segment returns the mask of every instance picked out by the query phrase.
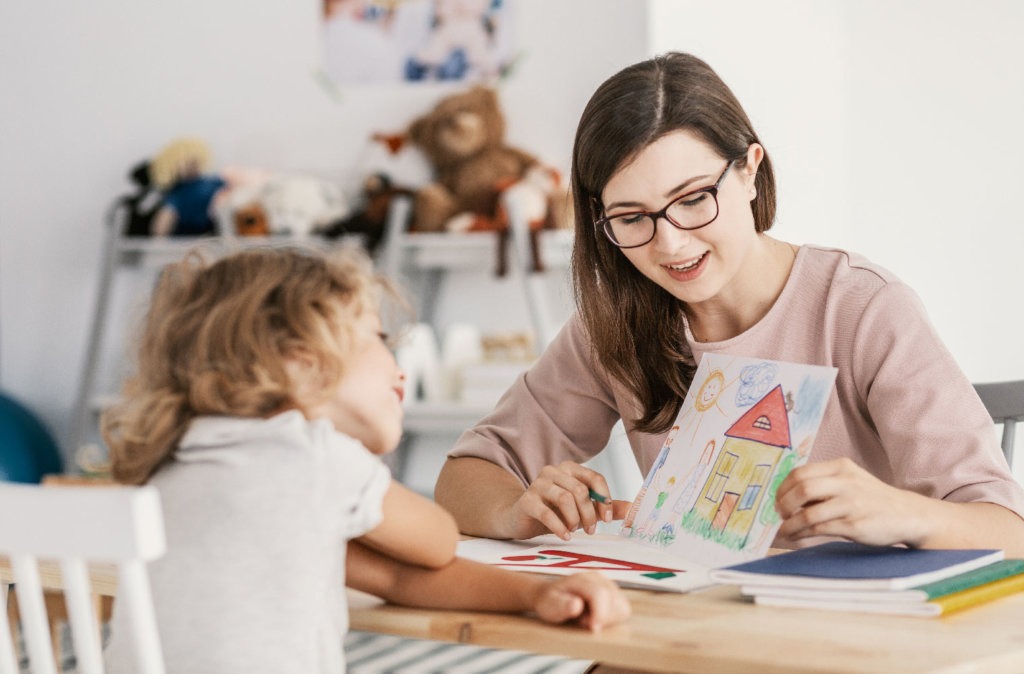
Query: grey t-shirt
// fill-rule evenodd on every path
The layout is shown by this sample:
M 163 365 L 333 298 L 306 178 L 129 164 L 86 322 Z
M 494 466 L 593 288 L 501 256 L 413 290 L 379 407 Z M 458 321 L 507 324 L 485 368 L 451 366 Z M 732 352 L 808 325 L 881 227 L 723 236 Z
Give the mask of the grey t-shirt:
M 385 465 L 357 441 L 335 431 L 328 420 L 308 421 L 296 410 L 267 419 L 204 417 L 193 420 L 170 464 L 160 469 L 149 482 L 160 490 L 169 547 L 165 556 L 149 566 L 160 635 L 168 674 L 285 673 L 343 673 L 342 639 L 349 623 L 344 589 L 345 543 L 379 524 L 383 497 L 391 478 Z M 133 672 L 131 646 L 116 606 L 108 658 L 111 672 Z

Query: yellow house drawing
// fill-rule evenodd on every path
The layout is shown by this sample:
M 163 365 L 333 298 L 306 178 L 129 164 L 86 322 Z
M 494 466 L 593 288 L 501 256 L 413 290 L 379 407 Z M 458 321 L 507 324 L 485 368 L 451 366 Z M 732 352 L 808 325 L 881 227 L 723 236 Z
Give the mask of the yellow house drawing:
M 712 529 L 729 533 L 742 537 L 748 534 L 758 513 L 768 484 L 782 453 L 791 447 L 791 437 L 782 386 L 777 386 L 754 405 L 725 432 L 725 442 L 693 508 L 698 513 L 711 524 Z

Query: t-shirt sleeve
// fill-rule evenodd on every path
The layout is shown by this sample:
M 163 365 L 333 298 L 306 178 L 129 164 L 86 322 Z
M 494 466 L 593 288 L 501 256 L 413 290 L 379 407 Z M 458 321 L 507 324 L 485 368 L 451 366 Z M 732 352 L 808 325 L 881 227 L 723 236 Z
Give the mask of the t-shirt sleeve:
M 383 520 L 382 505 L 384 496 L 391 482 L 390 472 L 380 459 L 358 442 L 346 436 L 334 434 L 329 449 L 338 479 L 336 492 L 327 494 L 327 499 L 332 499 L 341 506 L 341 536 L 347 540 L 358 537 L 376 527 Z
M 451 458 L 474 457 L 490 461 L 514 474 L 525 486 L 534 480 L 544 466 L 567 460 L 582 463 L 595 456 L 607 445 L 611 431 L 619 416 L 613 393 L 599 365 L 594 361 L 586 334 L 578 316 L 574 316 L 563 328 L 535 364 L 517 379 L 499 401 L 495 409 L 474 427 L 464 432 L 447 456 Z
M 854 384 L 880 439 L 897 486 L 918 493 L 955 502 L 989 502 L 999 504 L 1024 517 L 1024 490 L 1014 479 L 999 448 L 990 416 L 967 378 L 934 329 L 918 296 L 904 283 L 890 282 L 881 287 L 866 305 L 854 339 Z

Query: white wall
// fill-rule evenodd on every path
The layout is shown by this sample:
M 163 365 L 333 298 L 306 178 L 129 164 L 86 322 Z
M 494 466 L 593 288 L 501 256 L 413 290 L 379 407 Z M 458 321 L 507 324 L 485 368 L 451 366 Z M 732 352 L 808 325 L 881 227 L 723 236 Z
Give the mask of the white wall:
M 566 168 L 578 114 L 596 85 L 620 67 L 649 53 L 681 48 L 702 55 L 733 85 L 774 157 L 780 181 L 779 237 L 795 241 L 831 244 L 858 250 L 895 271 L 919 291 L 943 337 L 972 380 L 1024 378 L 1020 256 L 1024 248 L 1024 225 L 1014 206 L 1024 174 L 1019 123 L 1024 118 L 1023 49 L 1017 35 L 1024 22 L 1024 6 L 1012 0 L 955 1 L 727 0 L 711 3 L 688 0 L 522 0 L 518 30 L 526 52 L 519 73 L 502 87 L 512 142 Z M 375 130 L 396 130 L 445 91 L 444 87 L 347 89 L 335 100 L 314 78 L 321 56 L 318 1 L 95 0 L 89 3 L 0 3 L 0 388 L 29 404 L 63 440 L 79 376 L 96 288 L 103 213 L 112 198 L 128 190 L 127 169 L 172 138 L 191 133 L 208 139 L 219 164 L 343 172 Z M 466 302 L 497 290 L 466 284 L 459 291 Z M 502 295 L 491 302 L 509 316 L 516 316 Z
M 774 235 L 799 243 L 818 243 L 856 250 L 890 269 L 917 290 L 939 332 L 971 380 L 1024 379 L 1024 265 L 1024 220 L 1019 205 L 1024 175 L 1024 137 L 1018 132 L 1024 115 L 1024 45 L 1018 37 L 1024 22 L 1024 4 L 1010 0 L 981 0 L 969 4 L 953 0 L 773 0 L 725 0 L 714 3 L 673 0 L 651 0 L 652 52 L 680 49 L 700 55 L 723 76 L 741 100 L 775 161 L 781 206 Z
M 131 190 L 126 175 L 130 167 L 179 135 L 197 135 L 208 140 L 218 165 L 343 172 L 362 154 L 372 131 L 397 131 L 450 88 L 436 85 L 345 89 L 336 100 L 314 77 L 322 56 L 318 0 L 217 1 L 99 0 L 87 3 L 42 2 L 0 4 L 0 362 L 0 387 L 38 412 L 63 442 L 66 438 L 96 294 L 104 211 L 114 197 Z M 567 170 L 576 120 L 592 89 L 608 74 L 645 54 L 646 8 L 632 0 L 519 0 L 518 27 L 525 55 L 516 74 L 501 87 L 511 142 Z

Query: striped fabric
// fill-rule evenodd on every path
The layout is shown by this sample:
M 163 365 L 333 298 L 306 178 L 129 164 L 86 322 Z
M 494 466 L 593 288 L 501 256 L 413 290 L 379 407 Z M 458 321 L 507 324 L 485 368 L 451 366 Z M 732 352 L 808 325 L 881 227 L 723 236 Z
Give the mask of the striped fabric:
M 348 674 L 564 674 L 583 674 L 593 662 L 586 660 L 573 660 L 556 656 L 540 655 L 521 651 L 493 649 L 463 644 L 413 639 L 367 632 L 352 631 L 344 638 Z

